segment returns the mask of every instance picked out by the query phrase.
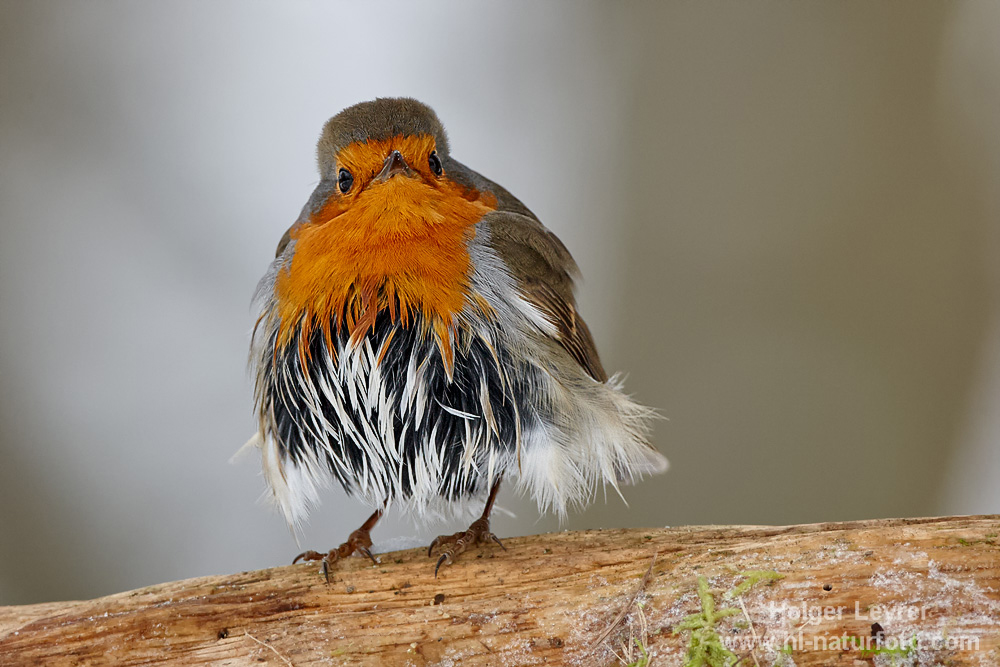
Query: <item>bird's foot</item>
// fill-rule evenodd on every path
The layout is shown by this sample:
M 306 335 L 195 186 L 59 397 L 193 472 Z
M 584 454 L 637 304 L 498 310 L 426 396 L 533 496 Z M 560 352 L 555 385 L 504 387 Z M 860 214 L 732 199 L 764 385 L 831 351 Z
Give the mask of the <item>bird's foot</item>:
M 301 561 L 322 561 L 323 572 L 328 584 L 330 581 L 329 568 L 330 564 L 356 553 L 363 555 L 370 559 L 376 566 L 378 563 L 371 551 L 372 542 L 369 532 L 369 528 L 363 527 L 350 534 L 346 542 L 324 554 L 316 551 L 310 550 L 301 553 L 293 560 L 293 564 Z
M 428 557 L 432 556 L 436 547 L 443 547 L 438 558 L 435 568 L 435 578 L 441 566 L 446 563 L 451 564 L 457 557 L 471 546 L 490 542 L 494 542 L 502 548 L 506 550 L 499 538 L 490 531 L 489 517 L 484 516 L 472 523 L 468 529 L 451 535 L 442 535 L 434 539 L 428 548 Z

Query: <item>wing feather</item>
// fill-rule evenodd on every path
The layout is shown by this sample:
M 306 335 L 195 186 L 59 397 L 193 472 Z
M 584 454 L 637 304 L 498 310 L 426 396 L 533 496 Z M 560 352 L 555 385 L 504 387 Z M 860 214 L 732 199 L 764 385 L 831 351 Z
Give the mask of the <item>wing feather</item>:
M 574 293 L 574 278 L 578 273 L 578 268 L 570 253 L 558 238 L 535 218 L 518 212 L 499 211 L 489 215 L 492 244 L 517 281 L 522 295 L 543 314 L 557 328 L 556 340 L 589 375 L 599 382 L 605 382 L 608 378 L 602 365 L 590 331 L 583 319 L 578 315 Z

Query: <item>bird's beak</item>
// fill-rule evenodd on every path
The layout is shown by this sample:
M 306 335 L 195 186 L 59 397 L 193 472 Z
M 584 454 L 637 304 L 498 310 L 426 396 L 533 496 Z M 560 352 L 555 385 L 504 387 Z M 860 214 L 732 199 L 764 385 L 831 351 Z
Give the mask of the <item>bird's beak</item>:
M 374 180 L 381 182 L 386 182 L 394 176 L 398 174 L 403 174 L 409 176 L 413 173 L 412 169 L 408 166 L 400 152 L 397 150 L 393 150 L 386 159 L 381 170 Z

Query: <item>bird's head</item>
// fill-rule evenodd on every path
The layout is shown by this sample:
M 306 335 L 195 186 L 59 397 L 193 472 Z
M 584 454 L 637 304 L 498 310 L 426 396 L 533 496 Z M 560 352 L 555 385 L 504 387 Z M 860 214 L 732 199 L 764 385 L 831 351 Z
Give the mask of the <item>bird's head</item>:
M 405 148 L 414 167 L 423 167 L 424 176 L 438 178 L 442 177 L 441 158 L 448 158 L 449 150 L 447 137 L 443 126 L 433 110 L 416 100 L 407 98 L 383 98 L 349 107 L 326 122 L 317 149 L 317 157 L 320 174 L 325 179 L 340 182 L 342 171 L 349 166 L 367 170 L 375 166 L 382 167 L 390 156 L 382 151 L 386 143 L 394 139 L 406 140 L 401 148 Z M 366 175 L 372 178 L 382 172 L 380 168 Z
M 275 280 L 275 294 L 285 332 L 296 326 L 347 326 L 354 336 L 371 326 L 377 313 L 386 310 L 405 325 L 419 314 L 428 326 L 448 328 L 469 299 L 468 280 L 471 266 L 467 243 L 475 236 L 475 224 L 496 206 L 496 198 L 452 179 L 450 171 L 459 165 L 451 160 L 445 131 L 433 110 L 414 99 L 378 99 L 347 108 L 326 123 L 317 148 L 321 180 L 300 216 L 279 244 L 278 255 L 282 266 Z

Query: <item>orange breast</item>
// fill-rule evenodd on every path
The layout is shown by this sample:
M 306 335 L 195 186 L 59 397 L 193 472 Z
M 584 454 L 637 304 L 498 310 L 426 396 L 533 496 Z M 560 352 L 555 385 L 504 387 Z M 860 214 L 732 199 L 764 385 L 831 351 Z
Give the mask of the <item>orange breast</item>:
M 330 326 L 345 327 L 355 341 L 361 338 L 374 323 L 377 313 L 387 310 L 405 326 L 418 314 L 423 325 L 436 331 L 443 350 L 455 316 L 473 296 L 469 292 L 470 258 L 466 246 L 475 234 L 474 225 L 497 204 L 492 196 L 468 191 L 447 179 L 433 180 L 399 175 L 383 183 L 373 182 L 348 201 L 334 196 L 310 221 L 291 233 L 296 245 L 290 266 L 278 275 L 275 287 L 281 321 L 280 345 L 288 343 L 297 326 L 302 328 L 301 344 L 315 326 L 321 327 L 330 342 Z M 387 154 L 386 147 L 365 145 L 372 149 L 373 159 Z

